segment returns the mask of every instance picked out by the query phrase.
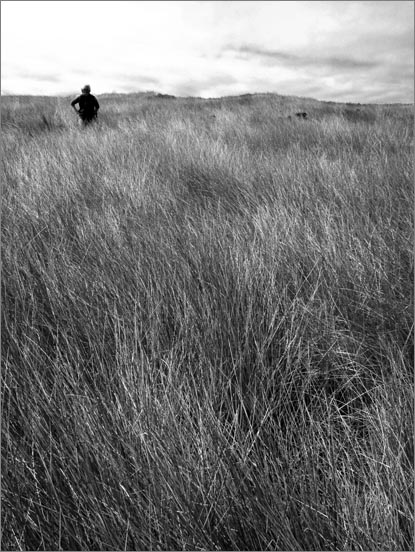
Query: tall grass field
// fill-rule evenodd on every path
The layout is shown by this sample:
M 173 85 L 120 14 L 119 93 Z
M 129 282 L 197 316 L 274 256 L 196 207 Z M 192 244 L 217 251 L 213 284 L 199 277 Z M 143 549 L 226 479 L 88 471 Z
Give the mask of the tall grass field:
M 101 106 L 98 124 L 80 129 L 68 98 L 2 96 L 1 225 L 2 354 L 1 389 L 2 550 L 413 550 L 414 445 L 413 328 L 413 105 L 356 105 L 263 94 L 216 99 L 174 98 L 145 93 L 97 96 Z M 294 116 L 297 111 L 308 112 L 307 120 Z

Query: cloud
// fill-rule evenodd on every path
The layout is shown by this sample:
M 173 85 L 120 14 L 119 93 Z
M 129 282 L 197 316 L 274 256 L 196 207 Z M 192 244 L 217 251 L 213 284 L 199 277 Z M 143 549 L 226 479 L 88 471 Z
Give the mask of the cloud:
M 112 91 L 131 92 L 149 89 L 177 95 L 209 97 L 268 91 L 301 96 L 311 94 L 317 99 L 344 98 L 348 101 L 371 98 L 394 97 L 409 102 L 413 96 L 414 5 L 407 1 L 287 1 L 212 1 L 136 2 L 110 1 L 99 3 L 85 0 L 81 3 L 68 2 L 21 1 L 2 3 L 1 33 L 2 51 L 2 88 L 17 93 L 61 94 L 69 90 L 76 91 L 88 81 L 96 94 Z M 79 41 L 75 36 L 81 19 L 92 23 Z
M 47 73 L 25 72 L 19 72 L 16 76 L 21 79 L 25 79 L 33 81 L 44 82 L 57 83 L 61 81 L 61 76 L 51 73 Z
M 150 84 L 153 85 L 160 86 L 162 80 L 156 76 L 148 75 L 137 74 L 131 73 L 133 74 L 117 73 L 112 73 L 109 75 L 113 81 L 117 81 L 124 84 L 135 84 L 136 87 L 142 85 L 146 85 Z
M 166 89 L 171 90 L 174 95 L 183 96 L 212 97 L 217 94 L 217 90 L 221 90 L 224 95 L 232 89 L 241 82 L 237 77 L 229 73 L 221 72 L 214 72 L 203 78 L 196 78 L 192 76 L 185 77 L 181 75 L 170 79 L 166 81 Z
M 289 68 L 321 68 L 329 70 L 353 70 L 370 69 L 377 66 L 378 62 L 374 61 L 358 59 L 352 57 L 340 56 L 333 56 L 317 57 L 304 54 L 298 54 L 281 51 L 264 49 L 256 46 L 244 45 L 239 46 L 233 46 L 225 47 L 222 51 L 225 55 L 228 53 L 235 54 L 242 59 L 249 59 L 251 56 L 257 58 L 267 65 L 283 65 Z

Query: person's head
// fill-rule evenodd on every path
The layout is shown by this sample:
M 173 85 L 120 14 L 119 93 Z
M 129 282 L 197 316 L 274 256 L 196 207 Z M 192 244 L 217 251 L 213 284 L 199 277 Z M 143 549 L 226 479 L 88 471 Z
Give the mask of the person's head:
M 91 92 L 91 88 L 90 85 L 85 85 L 81 90 L 82 93 L 84 94 L 88 94 Z

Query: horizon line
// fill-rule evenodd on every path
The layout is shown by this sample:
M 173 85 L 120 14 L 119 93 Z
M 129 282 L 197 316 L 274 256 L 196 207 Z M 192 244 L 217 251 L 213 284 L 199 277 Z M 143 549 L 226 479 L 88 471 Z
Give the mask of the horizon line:
M 137 95 L 164 96 L 173 99 L 196 99 L 204 101 L 213 100 L 219 100 L 229 98 L 236 98 L 246 96 L 259 96 L 272 95 L 281 97 L 315 101 L 323 103 L 362 105 L 370 106 L 371 105 L 391 105 L 410 106 L 414 105 L 414 101 L 410 102 L 367 102 L 349 101 L 321 100 L 313 97 L 284 94 L 280 94 L 277 92 L 246 92 L 239 94 L 232 94 L 221 96 L 204 98 L 200 96 L 179 96 L 163 92 L 159 92 L 148 90 L 147 91 L 115 92 L 117 91 L 96 93 L 95 96 L 120 96 Z M 64 98 L 71 97 L 78 92 L 73 92 L 54 94 L 44 94 L 12 93 L 0 91 L 0 97 L 4 98 L 7 97 L 55 98 Z

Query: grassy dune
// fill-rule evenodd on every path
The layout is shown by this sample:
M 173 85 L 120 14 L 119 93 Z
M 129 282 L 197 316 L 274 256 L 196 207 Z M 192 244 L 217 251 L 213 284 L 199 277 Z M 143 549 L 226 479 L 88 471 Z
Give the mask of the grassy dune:
M 149 94 L 99 97 L 102 109 L 99 124 L 82 132 L 66 99 L 2 97 L 2 550 L 412 550 L 413 538 L 413 106 L 354 106 L 272 95 L 256 95 L 214 100 L 158 98 Z M 309 120 L 287 119 L 298 110 L 309 112 Z

